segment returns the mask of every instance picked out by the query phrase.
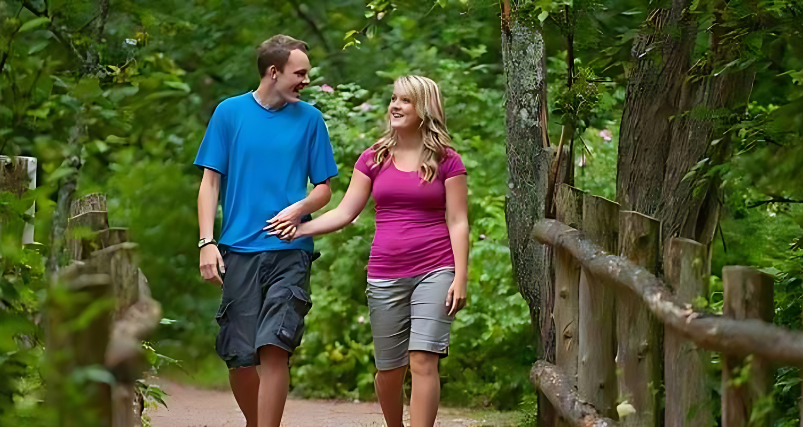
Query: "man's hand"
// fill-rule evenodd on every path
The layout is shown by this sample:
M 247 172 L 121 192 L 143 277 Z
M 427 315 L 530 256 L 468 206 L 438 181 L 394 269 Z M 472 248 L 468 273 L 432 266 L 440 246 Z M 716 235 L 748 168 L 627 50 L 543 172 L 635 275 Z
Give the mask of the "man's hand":
M 453 316 L 460 310 L 466 306 L 467 298 L 467 284 L 465 279 L 461 280 L 456 278 L 453 282 L 449 289 L 446 300 L 446 306 L 449 311 L 449 316 Z
M 217 246 L 213 244 L 209 244 L 200 249 L 200 271 L 204 279 L 211 283 L 218 285 L 222 285 L 223 282 L 219 273 L 225 273 L 225 266 L 221 255 Z
M 284 240 L 292 240 L 293 237 L 301 221 L 302 217 L 306 214 L 303 210 L 303 200 L 292 205 L 291 205 L 284 209 L 278 214 L 271 219 L 267 221 L 268 225 L 263 230 L 267 230 L 269 235 L 274 235 Z

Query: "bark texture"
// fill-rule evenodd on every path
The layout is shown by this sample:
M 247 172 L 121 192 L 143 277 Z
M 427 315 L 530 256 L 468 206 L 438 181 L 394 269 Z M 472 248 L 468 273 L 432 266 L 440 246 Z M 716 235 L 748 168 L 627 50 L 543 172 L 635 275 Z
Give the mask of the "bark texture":
M 517 1 L 503 0 L 502 5 L 502 47 L 504 71 L 507 83 L 506 118 L 507 135 L 506 144 L 508 163 L 508 194 L 505 207 L 506 219 L 513 270 L 520 292 L 528 305 L 532 324 L 535 330 L 534 343 L 538 358 L 554 362 L 554 324 L 552 318 L 552 309 L 554 302 L 552 255 L 551 249 L 532 240 L 531 236 L 532 228 L 537 220 L 544 218 L 551 154 L 546 148 L 548 143 L 547 134 L 546 74 L 544 41 L 537 24 L 530 19 L 527 13 L 519 13 Z M 538 395 L 538 423 L 543 426 L 553 426 L 555 422 L 553 410 L 544 396 Z
M 546 149 L 546 74 L 544 44 L 538 25 L 523 14 L 519 16 L 516 6 L 506 2 L 503 12 L 502 29 L 502 44 L 504 68 L 507 81 L 506 117 L 509 190 L 506 205 L 506 217 L 514 275 L 521 293 L 529 307 L 534 327 L 539 330 L 539 340 L 546 346 L 545 355 L 554 354 L 549 347 L 555 341 L 549 339 L 551 312 L 542 313 L 543 293 L 549 297 L 552 287 L 550 268 L 551 256 L 547 248 L 531 239 L 532 228 L 536 221 L 544 217 L 548 177 L 551 155 Z
M 676 302 L 671 292 L 660 279 L 645 269 L 624 258 L 610 254 L 589 240 L 577 237 L 568 226 L 554 220 L 544 219 L 535 225 L 533 236 L 539 242 L 568 250 L 582 265 L 584 270 L 611 283 L 636 293 L 653 314 L 666 326 L 673 328 L 685 339 L 694 342 L 698 347 L 730 354 L 741 355 L 753 354 L 765 359 L 794 366 L 803 365 L 803 332 L 789 330 L 758 319 L 739 320 L 697 312 Z
M 712 69 L 739 56 L 738 47 L 722 41 L 722 32 L 727 31 L 718 12 L 709 42 L 711 56 L 691 64 L 698 28 L 695 14 L 689 12 L 690 0 L 674 0 L 669 9 L 657 9 L 650 14 L 631 51 L 635 63 L 630 75 L 622 121 L 617 174 L 617 200 L 624 210 L 633 210 L 659 219 L 663 224 L 662 241 L 667 243 L 671 237 L 685 237 L 707 245 L 713 240 L 720 209 L 717 197 L 718 180 L 701 178 L 706 169 L 722 161 L 727 154 L 727 134 L 717 144 L 712 143 L 715 133 L 719 135 L 731 119 L 728 113 L 744 109 L 756 72 L 751 68 L 714 74 Z M 700 166 L 697 174 L 686 176 L 698 162 Z

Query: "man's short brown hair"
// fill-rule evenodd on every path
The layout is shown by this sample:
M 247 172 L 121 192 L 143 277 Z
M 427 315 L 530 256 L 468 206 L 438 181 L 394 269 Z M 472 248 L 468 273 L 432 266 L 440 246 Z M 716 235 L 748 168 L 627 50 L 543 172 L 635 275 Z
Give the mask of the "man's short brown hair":
M 280 34 L 272 37 L 260 44 L 257 48 L 257 61 L 260 77 L 264 77 L 267 71 L 270 66 L 275 66 L 279 72 L 283 72 L 291 51 L 297 49 L 303 52 L 308 52 L 308 45 L 304 42 L 285 35 Z

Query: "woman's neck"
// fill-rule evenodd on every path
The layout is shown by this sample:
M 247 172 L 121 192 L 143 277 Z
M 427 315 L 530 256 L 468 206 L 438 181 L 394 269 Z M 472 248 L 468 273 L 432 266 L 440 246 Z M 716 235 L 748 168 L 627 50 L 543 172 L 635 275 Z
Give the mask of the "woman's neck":
M 423 146 L 423 139 L 421 133 L 416 128 L 415 130 L 401 131 L 397 131 L 397 138 L 396 149 L 403 151 L 420 151 Z

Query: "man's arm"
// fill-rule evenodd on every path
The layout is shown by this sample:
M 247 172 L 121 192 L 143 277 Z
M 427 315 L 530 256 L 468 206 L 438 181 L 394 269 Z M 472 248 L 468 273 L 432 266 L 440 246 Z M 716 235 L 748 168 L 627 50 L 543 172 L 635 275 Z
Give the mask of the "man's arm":
M 198 202 L 198 213 L 200 238 L 211 240 L 213 236 L 214 223 L 217 209 L 220 187 L 220 173 L 210 169 L 205 169 L 199 191 Z M 205 280 L 217 284 L 222 284 L 222 280 L 218 271 L 225 272 L 225 266 L 221 255 L 216 245 L 209 244 L 200 249 L 200 271 Z
M 273 232 L 280 232 L 277 237 L 284 238 L 293 236 L 300 222 L 302 217 L 315 212 L 324 207 L 331 199 L 331 195 L 330 180 L 328 179 L 324 182 L 316 185 L 306 198 L 287 207 L 274 217 L 268 221 L 267 229 Z

